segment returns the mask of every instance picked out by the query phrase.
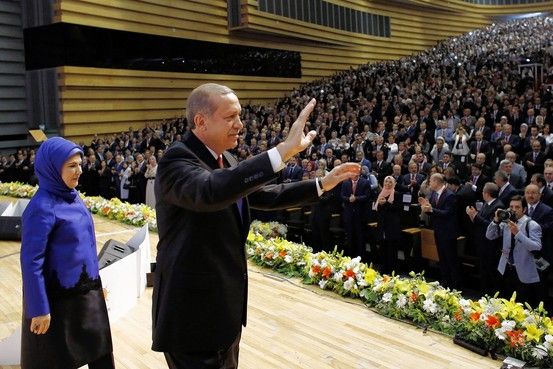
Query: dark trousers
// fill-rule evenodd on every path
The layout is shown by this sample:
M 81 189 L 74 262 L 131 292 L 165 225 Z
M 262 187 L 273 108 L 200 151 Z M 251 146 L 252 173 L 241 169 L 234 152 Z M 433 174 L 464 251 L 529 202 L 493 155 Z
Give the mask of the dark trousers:
M 88 364 L 88 368 L 91 369 L 113 369 L 115 368 L 114 359 L 113 353 L 110 353 Z
M 523 303 L 528 302 L 533 308 L 537 308 L 541 296 L 540 289 L 541 283 L 539 282 L 526 284 L 520 281 L 516 272 L 515 267 L 508 264 L 502 277 L 502 294 L 505 299 L 509 299 L 516 290 L 517 296 L 516 301 Z
M 459 269 L 459 263 L 457 255 L 457 242 L 456 238 L 450 239 L 445 239 L 435 238 L 439 259 L 439 266 L 442 280 L 441 280 L 443 287 L 459 288 L 461 279 Z
M 168 352 L 164 353 L 169 369 L 234 369 L 238 368 L 239 345 L 241 337 L 241 331 L 229 348 L 216 351 L 211 351 L 192 353 Z
M 400 240 L 392 239 L 391 240 L 387 239 L 383 239 L 380 244 L 381 244 L 381 252 L 380 252 L 382 259 L 382 272 L 384 273 L 391 274 L 393 270 L 397 272 L 397 259 L 398 247 L 400 243 Z

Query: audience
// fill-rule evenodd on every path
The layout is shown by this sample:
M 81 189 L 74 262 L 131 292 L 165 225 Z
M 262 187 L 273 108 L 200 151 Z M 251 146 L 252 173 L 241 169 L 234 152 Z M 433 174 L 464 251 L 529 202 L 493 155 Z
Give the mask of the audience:
M 318 248 L 334 246 L 327 241 L 330 212 L 342 213 L 342 226 L 348 230 L 349 252 L 364 254 L 365 233 L 358 235 L 359 231 L 375 213 L 372 206 L 387 176 L 394 182 L 394 212 L 404 213 L 418 207 L 419 196 L 431 218 L 439 218 L 441 204 L 431 197 L 446 190 L 442 180 L 456 185 L 456 196 L 477 197 L 476 207 L 458 209 L 465 215 L 455 228 L 474 242 L 475 254 L 484 259 L 487 253 L 482 253 L 486 228 L 493 216 L 490 207 L 502 203 L 508 206 L 512 197 L 523 194 L 527 184 L 533 183 L 528 196 L 544 206 L 553 202 L 553 135 L 550 130 L 553 119 L 553 57 L 550 52 L 553 41 L 553 17 L 537 17 L 497 24 L 446 40 L 421 53 L 398 60 L 369 64 L 337 73 L 327 78 L 300 86 L 272 105 L 244 105 L 242 115 L 244 130 L 233 153 L 240 161 L 269 149 L 285 139 L 291 124 L 310 99 L 316 98 L 318 103 L 306 126 L 319 134 L 313 145 L 289 162 L 278 182 L 289 182 L 322 176 L 334 167 L 336 162 L 355 161 L 363 166 L 359 189 L 350 180 L 343 192 L 343 206 L 336 205 L 340 194 L 329 194 L 334 200 L 316 209 L 315 227 L 325 235 Z M 156 163 L 170 144 L 181 139 L 188 128 L 186 118 L 180 117 L 102 138 L 96 135 L 88 144 L 80 143 L 85 153 L 79 190 L 89 195 L 116 197 L 129 202 L 155 204 L 151 188 L 154 182 Z M 18 181 L 37 184 L 34 172 L 34 149 L 19 149 L 13 154 L 0 156 L 0 182 Z M 443 276 L 451 287 L 460 283 L 457 257 L 450 251 L 453 234 L 444 233 L 438 239 L 440 251 L 447 260 L 441 263 Z M 542 63 L 544 72 L 543 81 L 528 68 L 522 64 Z M 544 255 L 550 255 L 552 241 L 547 229 L 543 244 Z M 431 184 L 429 175 L 443 172 L 445 176 Z M 488 292 L 493 289 L 484 282 L 481 288 Z M 408 207 L 399 208 L 397 197 Z M 387 270 L 394 263 L 386 259 Z M 489 275 L 481 272 L 482 279 Z

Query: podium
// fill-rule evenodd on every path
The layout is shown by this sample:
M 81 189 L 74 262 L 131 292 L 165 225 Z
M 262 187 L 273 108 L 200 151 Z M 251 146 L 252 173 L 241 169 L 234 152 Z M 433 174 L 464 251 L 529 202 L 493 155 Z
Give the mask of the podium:
M 5 204 L 5 203 L 0 206 L 0 211 L 2 211 L 0 215 L 0 240 L 21 240 L 21 219 L 22 215 L 30 200 L 28 199 L 20 199 L 13 203 Z

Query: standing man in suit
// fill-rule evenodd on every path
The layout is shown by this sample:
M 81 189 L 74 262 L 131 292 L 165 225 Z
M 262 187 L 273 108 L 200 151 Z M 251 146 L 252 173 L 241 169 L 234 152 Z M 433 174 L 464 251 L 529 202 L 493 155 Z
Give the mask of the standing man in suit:
M 498 197 L 503 204 L 510 203 L 510 198 L 517 194 L 517 190 L 509 183 L 507 174 L 502 171 L 497 171 L 494 176 L 494 183 L 498 186 L 499 190 Z
M 305 124 L 316 103 L 314 99 L 309 102 L 292 126 L 286 139 L 274 148 L 238 163 L 226 150 L 236 147 L 243 125 L 240 119 L 241 105 L 233 90 L 225 86 L 209 83 L 195 88 L 187 99 L 187 120 L 191 126 L 181 142 L 175 142 L 166 152 L 159 164 L 155 184 L 157 221 L 159 232 L 157 261 L 152 302 L 153 341 L 152 350 L 164 352 L 169 368 L 237 368 L 239 344 L 242 326 L 246 324 L 247 308 L 247 266 L 244 247 L 250 224 L 249 211 L 250 205 L 262 209 L 281 209 L 317 200 L 322 193 L 332 189 L 343 180 L 359 174 L 359 164 L 345 164 L 334 169 L 324 178 L 279 185 L 265 185 L 277 177 L 285 162 L 306 148 L 317 134 L 314 130 L 304 135 Z
M 476 131 L 475 134 L 475 139 L 470 145 L 470 149 L 469 151 L 471 159 L 474 161 L 479 153 L 483 153 L 487 156 L 489 155 L 491 151 L 491 147 L 489 142 L 483 139 L 483 133 L 480 131 Z
M 381 149 L 376 152 L 376 159 L 372 166 L 373 170 L 374 171 L 379 183 L 382 184 L 385 177 L 392 173 L 392 168 L 391 164 L 385 161 L 384 153 Z
M 545 155 L 542 151 L 540 142 L 538 140 L 534 140 L 531 144 L 532 150 L 525 155 L 524 166 L 528 175 L 531 176 L 535 173 L 542 173 L 544 169 Z
M 530 183 L 538 186 L 540 194 L 540 201 L 549 206 L 553 208 L 553 192 L 547 185 L 544 175 L 536 172 L 531 178 Z
M 489 182 L 484 185 L 482 192 L 482 197 L 484 201 L 480 211 L 471 206 L 467 207 L 466 212 L 473 224 L 473 238 L 479 260 L 481 291 L 487 294 L 492 295 L 499 290 L 499 287 L 496 269 L 499 258 L 501 247 L 498 241 L 490 246 L 490 241 L 486 237 L 486 230 L 495 215 L 496 210 L 504 208 L 504 204 L 496 198 L 499 190 L 496 184 Z
M 482 193 L 484 185 L 488 182 L 489 178 L 488 178 L 482 174 L 482 166 L 474 162 L 471 166 L 471 175 L 468 181 L 467 180 L 467 185 L 474 191 L 476 195 L 478 200 L 482 201 Z
M 411 161 L 408 167 L 409 173 L 404 175 L 400 177 L 399 182 L 396 186 L 396 189 L 403 194 L 408 193 L 412 196 L 411 203 L 418 203 L 418 195 L 421 185 L 425 178 L 425 176 L 417 172 L 418 167 L 416 162 Z
M 434 235 L 439 258 L 439 264 L 443 285 L 447 287 L 458 288 L 460 283 L 459 264 L 457 254 L 457 247 L 456 243 L 457 239 L 457 200 L 455 194 L 448 189 L 443 174 L 436 173 L 431 176 L 429 185 L 432 192 L 430 199 L 420 197 L 419 201 L 422 211 L 428 214 L 434 230 Z
M 342 188 L 341 195 L 344 208 L 343 211 L 344 226 L 348 242 L 349 250 L 348 254 L 353 257 L 360 256 L 364 259 L 366 250 L 366 231 L 367 217 L 371 195 L 370 181 L 361 176 L 357 176 L 342 183 Z

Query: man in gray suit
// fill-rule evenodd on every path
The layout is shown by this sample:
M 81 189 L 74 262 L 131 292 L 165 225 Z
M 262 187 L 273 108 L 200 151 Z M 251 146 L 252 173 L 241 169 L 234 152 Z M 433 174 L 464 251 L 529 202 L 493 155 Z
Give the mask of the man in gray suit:
M 494 220 L 488 225 L 486 236 L 490 241 L 502 237 L 502 252 L 497 269 L 502 276 L 503 287 L 502 291 L 503 297 L 510 298 L 513 292 L 517 292 L 517 301 L 530 303 L 533 307 L 537 307 L 540 294 L 539 288 L 540 284 L 540 279 L 534 259 L 533 251 L 538 251 L 542 249 L 541 236 L 542 232 L 540 225 L 525 215 L 526 207 L 526 201 L 519 194 L 510 199 L 510 209 L 513 215 L 510 219 L 502 221 L 499 215 L 500 209 L 496 210 Z

